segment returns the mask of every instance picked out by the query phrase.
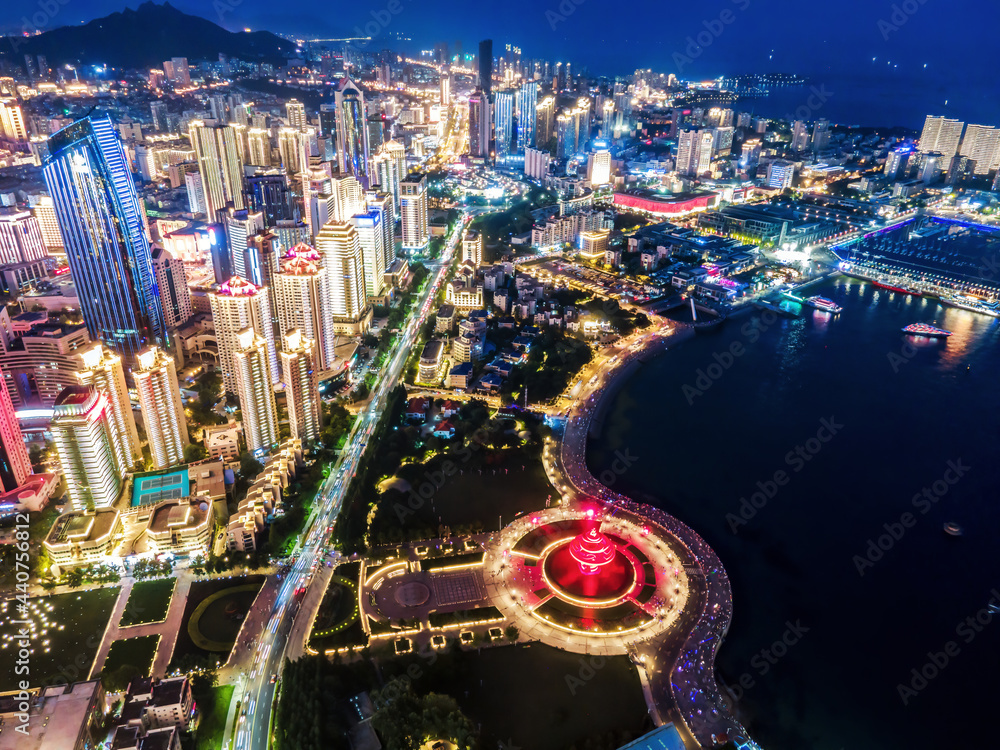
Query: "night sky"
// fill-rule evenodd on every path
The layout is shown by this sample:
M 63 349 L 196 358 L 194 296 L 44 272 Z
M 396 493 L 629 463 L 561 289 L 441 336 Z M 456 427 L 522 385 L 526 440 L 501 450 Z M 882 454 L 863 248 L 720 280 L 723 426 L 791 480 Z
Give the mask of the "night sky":
M 468 52 L 481 37 L 521 45 L 525 56 L 569 59 L 600 74 L 626 74 L 641 66 L 676 73 L 675 53 L 686 54 L 689 36 L 711 42 L 684 63 L 686 76 L 709 77 L 735 72 L 786 71 L 812 75 L 829 72 L 839 75 L 889 71 L 889 60 L 902 75 L 950 78 L 972 76 L 988 80 L 995 75 L 997 45 L 1000 40 L 1000 6 L 983 0 L 841 0 L 836 3 L 794 3 L 787 0 L 715 0 L 708 2 L 645 0 L 613 4 L 596 0 L 510 0 L 492 3 L 456 2 L 452 0 L 377 0 L 366 2 L 313 2 L 303 0 L 173 0 L 174 7 L 218 21 L 231 30 L 247 27 L 298 34 L 349 35 L 372 20 L 370 13 L 398 9 L 380 35 L 402 34 L 413 38 L 415 50 L 438 41 L 461 39 Z M 5 0 L 0 23 L 9 31 L 22 26 L 22 17 L 36 13 L 45 3 L 62 3 L 51 27 L 89 20 L 123 8 L 122 0 Z M 715 26 L 716 35 L 706 30 L 706 22 Z M 220 18 L 218 9 L 232 6 Z
M 376 34 L 371 48 L 389 47 L 412 55 L 445 40 L 452 50 L 459 39 L 465 52 L 474 52 L 479 39 L 491 37 L 498 56 L 507 42 L 521 47 L 524 57 L 573 62 L 575 71 L 586 67 L 593 75 L 624 76 L 641 67 L 676 74 L 687 80 L 711 79 L 726 74 L 773 72 L 798 73 L 837 95 L 824 106 L 823 115 L 836 122 L 920 127 L 926 114 L 953 116 L 966 121 L 1000 125 L 1000 99 L 997 95 L 996 52 L 1000 36 L 1000 4 L 983 0 L 842 0 L 836 3 L 794 3 L 787 0 L 713 0 L 709 2 L 646 0 L 612 4 L 595 0 L 520 0 L 490 3 L 459 3 L 454 0 L 375 0 L 349 3 L 294 0 L 172 0 L 181 11 L 206 17 L 233 31 L 246 28 L 322 38 Z M 59 9 L 42 28 L 79 23 L 122 9 L 121 0 L 4 0 L 0 26 L 14 32 L 46 7 Z M 799 102 L 792 100 L 786 105 L 773 102 L 767 116 L 779 116 Z

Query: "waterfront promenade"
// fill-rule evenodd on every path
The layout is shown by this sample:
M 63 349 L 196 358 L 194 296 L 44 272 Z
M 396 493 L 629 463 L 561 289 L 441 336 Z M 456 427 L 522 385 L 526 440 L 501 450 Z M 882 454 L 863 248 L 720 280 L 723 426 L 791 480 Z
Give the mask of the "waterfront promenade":
M 636 659 L 649 684 L 647 695 L 653 699 L 652 715 L 674 720 L 688 741 L 710 747 L 728 740 L 736 740 L 741 747 L 757 748 L 739 722 L 731 715 L 715 678 L 714 659 L 732 619 L 732 598 L 729 580 L 718 556 L 698 534 L 677 519 L 657 509 L 637 503 L 610 488 L 618 475 L 605 477 L 605 485 L 591 474 L 586 463 L 586 443 L 593 419 L 601 417 L 613 394 L 638 360 L 662 352 L 693 335 L 689 326 L 669 323 L 652 332 L 642 331 L 622 341 L 616 353 L 589 366 L 584 386 L 567 413 L 561 440 L 546 450 L 544 464 L 550 480 L 570 503 L 596 497 L 625 514 L 646 517 L 674 538 L 687 557 L 683 561 L 691 584 L 686 610 L 678 622 L 678 633 L 687 637 L 654 638 L 636 643 Z

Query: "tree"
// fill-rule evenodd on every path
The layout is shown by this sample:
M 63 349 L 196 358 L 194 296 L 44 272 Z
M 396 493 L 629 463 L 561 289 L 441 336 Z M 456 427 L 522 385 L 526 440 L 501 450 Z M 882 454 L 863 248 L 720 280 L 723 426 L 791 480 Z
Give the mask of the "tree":
M 185 463 L 192 463 L 204 459 L 207 455 L 207 449 L 200 443 L 189 443 L 184 450 L 184 459 Z
M 519 630 L 515 625 L 510 625 L 505 628 L 504 633 L 505 638 L 510 641 L 513 642 L 517 641 L 519 634 Z
M 263 465 L 249 451 L 245 451 L 240 456 L 240 473 L 242 477 L 249 479 L 255 477 L 263 471 Z

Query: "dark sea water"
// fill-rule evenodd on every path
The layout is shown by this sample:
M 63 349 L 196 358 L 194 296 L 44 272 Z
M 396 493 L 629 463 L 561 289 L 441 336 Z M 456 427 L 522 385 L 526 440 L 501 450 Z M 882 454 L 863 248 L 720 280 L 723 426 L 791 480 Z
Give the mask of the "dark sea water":
M 1000 661 L 1000 617 L 984 613 L 1000 576 L 1000 321 L 924 300 L 882 292 L 862 282 L 842 277 L 811 287 L 810 293 L 833 297 L 845 310 L 837 318 L 806 310 L 798 319 L 750 317 L 729 321 L 717 333 L 696 337 L 646 364 L 614 398 L 601 440 L 590 447 L 591 469 L 602 469 L 614 451 L 626 449 L 638 459 L 616 488 L 664 508 L 692 526 L 717 550 L 732 579 L 735 617 L 718 659 L 719 674 L 729 685 L 750 685 L 739 694 L 738 713 L 765 749 L 858 750 L 957 748 L 979 746 L 994 735 Z M 901 327 L 923 321 L 955 332 L 951 340 L 906 347 Z M 936 652 L 953 654 L 925 685 L 910 682 Z M 741 500 L 758 491 L 758 481 L 774 493 L 758 510 L 740 516 Z M 869 565 L 865 550 L 886 532 L 886 523 L 900 538 L 884 537 L 881 558 Z M 710 366 L 736 343 L 743 349 L 728 369 Z M 941 495 L 933 504 L 913 497 L 934 484 Z M 949 520 L 962 524 L 964 536 L 950 537 L 941 528 Z M 899 684 L 922 689 L 902 699 Z M 796 640 L 789 624 L 807 629 Z M 825 419 L 836 434 L 819 433 Z M 700 389 L 704 395 L 683 392 L 686 384 Z M 907 512 L 911 527 L 895 526 Z M 770 486 L 780 471 L 787 483 Z M 794 645 L 771 648 L 784 637 Z M 802 445 L 808 462 L 795 456 Z M 950 461 L 964 476 L 949 473 Z
M 979 81 L 946 79 L 931 71 L 909 69 L 905 72 L 882 70 L 879 65 L 873 65 L 870 71 L 851 75 L 818 73 L 810 76 L 808 85 L 773 88 L 768 97 L 740 99 L 733 106 L 736 111 L 749 111 L 764 117 L 814 120 L 824 118 L 835 124 L 880 127 L 901 126 L 920 131 L 927 115 L 941 115 L 977 124 L 1000 125 L 1000 100 L 996 95 L 996 85 Z

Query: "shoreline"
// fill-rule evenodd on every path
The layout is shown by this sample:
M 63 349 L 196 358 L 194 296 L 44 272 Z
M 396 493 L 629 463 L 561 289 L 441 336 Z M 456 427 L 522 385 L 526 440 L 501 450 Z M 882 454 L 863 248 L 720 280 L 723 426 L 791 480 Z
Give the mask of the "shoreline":
M 629 354 L 598 375 L 569 411 L 555 452 L 556 460 L 544 467 L 554 487 L 566 486 L 567 502 L 596 498 L 624 512 L 645 517 L 663 528 L 690 557 L 689 575 L 699 584 L 688 632 L 656 643 L 657 662 L 668 666 L 649 675 L 649 708 L 652 715 L 671 718 L 686 738 L 700 746 L 714 746 L 716 738 L 724 735 L 741 742 L 743 746 L 759 750 L 743 726 L 730 713 L 730 702 L 723 696 L 715 675 L 715 658 L 728 631 L 733 614 L 731 585 L 720 559 L 699 534 L 678 519 L 659 509 L 616 492 L 593 476 L 586 463 L 586 448 L 595 420 L 600 431 L 611 398 L 642 363 L 695 335 L 694 327 L 672 324 L 668 333 L 654 332 L 650 340 L 640 339 L 638 349 L 624 348 Z M 639 670 L 649 672 L 649 666 L 636 665 Z

